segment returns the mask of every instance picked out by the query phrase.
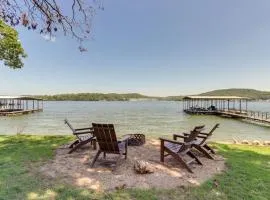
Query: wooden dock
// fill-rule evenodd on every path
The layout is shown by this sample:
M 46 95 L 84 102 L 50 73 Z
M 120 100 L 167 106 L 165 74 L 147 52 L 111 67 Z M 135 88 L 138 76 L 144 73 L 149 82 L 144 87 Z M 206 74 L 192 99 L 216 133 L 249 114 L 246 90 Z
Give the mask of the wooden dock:
M 214 115 L 231 118 L 247 120 L 260 123 L 270 125 L 270 112 L 248 111 L 248 103 L 249 99 L 245 97 L 229 96 L 188 96 L 183 98 L 183 111 L 186 113 L 191 114 Z
M 219 110 L 213 111 L 189 109 L 187 109 L 183 111 L 189 114 L 195 114 L 200 115 L 198 114 L 207 115 L 215 115 L 225 117 L 240 119 L 243 119 L 258 122 L 268 124 L 270 125 L 270 113 L 268 112 L 262 112 L 256 111 L 258 112 L 252 111 L 244 111 L 246 112 L 232 111 L 229 110 L 225 111 Z
M 41 112 L 44 110 L 42 109 L 35 109 L 33 110 L 23 110 L 7 111 L 0 111 L 0 116 L 14 116 L 28 114 L 32 113 Z
M 268 112 L 262 112 L 248 111 L 244 113 L 235 113 L 228 111 L 218 111 L 217 114 L 227 116 L 233 118 L 237 118 L 242 119 L 249 120 L 257 122 L 269 124 L 270 126 L 270 113 Z
M 12 116 L 23 115 L 32 113 L 41 112 L 43 111 L 43 100 L 41 99 L 29 96 L 0 96 L 0 116 Z

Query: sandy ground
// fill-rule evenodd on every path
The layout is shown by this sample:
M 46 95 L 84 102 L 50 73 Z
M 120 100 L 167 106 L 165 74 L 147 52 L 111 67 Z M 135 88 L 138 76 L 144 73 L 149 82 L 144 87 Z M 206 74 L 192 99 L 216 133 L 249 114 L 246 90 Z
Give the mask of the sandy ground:
M 56 150 L 54 159 L 46 163 L 39 169 L 39 173 L 41 173 L 47 177 L 52 179 L 56 179 L 79 187 L 93 189 L 98 191 L 111 190 L 121 188 L 129 188 L 133 187 L 140 188 L 174 188 L 189 185 L 198 185 L 210 178 L 215 174 L 220 173 L 225 170 L 224 160 L 220 155 L 215 155 L 215 160 L 211 160 L 204 157 L 200 156 L 203 166 L 194 163 L 192 166 L 194 173 L 190 173 L 170 156 L 165 158 L 165 164 L 160 163 L 159 140 L 149 140 L 145 145 L 137 147 L 128 146 L 128 157 L 126 161 L 124 157 L 116 163 L 114 162 L 118 155 L 108 154 L 105 160 L 102 153 L 95 164 L 94 168 L 90 168 L 89 164 L 97 151 L 88 146 L 78 150 L 69 155 L 67 145 L 62 146 Z M 144 160 L 150 163 L 154 170 L 154 173 L 141 175 L 136 173 L 134 170 L 134 162 L 137 160 Z

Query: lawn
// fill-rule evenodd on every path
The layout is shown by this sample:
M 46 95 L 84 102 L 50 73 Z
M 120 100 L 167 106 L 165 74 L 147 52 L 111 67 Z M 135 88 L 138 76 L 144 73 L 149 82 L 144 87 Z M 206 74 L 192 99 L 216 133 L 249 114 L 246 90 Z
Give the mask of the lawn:
M 71 140 L 71 137 L 61 136 L 0 136 L 0 199 L 65 199 L 69 200 L 76 199 L 137 199 L 153 200 L 158 199 L 173 199 L 177 200 L 184 199 L 251 199 L 258 200 L 269 199 L 270 195 L 270 147 L 216 144 L 215 145 L 218 150 L 226 159 L 228 170 L 224 173 L 217 176 L 198 187 L 185 187 L 172 190 L 148 189 L 150 190 L 130 189 L 126 189 L 108 193 L 98 193 L 88 190 L 80 189 L 67 185 L 63 184 L 57 180 L 50 180 L 37 173 L 34 169 L 39 167 L 44 162 L 53 157 L 54 149 L 60 145 L 66 143 Z

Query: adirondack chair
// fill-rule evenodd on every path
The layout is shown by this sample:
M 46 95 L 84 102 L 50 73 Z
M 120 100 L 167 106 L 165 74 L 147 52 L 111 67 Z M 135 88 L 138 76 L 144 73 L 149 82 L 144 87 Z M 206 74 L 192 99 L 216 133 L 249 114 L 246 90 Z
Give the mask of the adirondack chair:
M 90 166 L 93 167 L 100 154 L 103 152 L 103 155 L 105 159 L 106 157 L 106 153 L 113 154 L 119 154 L 120 156 L 125 155 L 125 159 L 127 159 L 127 151 L 128 141 L 129 135 L 125 136 L 122 140 L 117 140 L 116 134 L 115 132 L 114 125 L 112 124 L 100 124 L 92 123 L 93 130 L 94 132 L 93 133 L 99 145 L 99 149 L 92 162 Z
M 96 141 L 94 136 L 93 135 L 93 128 L 91 127 L 76 129 L 75 130 L 66 118 L 64 121 L 67 126 L 72 130 L 73 136 L 74 134 L 77 138 L 76 140 L 69 145 L 70 151 L 68 152 L 69 154 L 73 152 L 77 149 L 90 142 L 94 149 L 96 149 Z
M 189 132 L 191 133 L 185 133 L 185 132 L 181 134 L 173 134 L 173 139 L 176 140 L 177 140 L 178 137 L 186 139 L 183 141 L 186 142 L 190 142 L 194 140 L 198 137 L 199 137 L 200 133 L 204 130 L 205 125 L 201 125 L 199 126 L 195 126 L 193 130 L 191 131 Z M 195 132 L 197 133 L 198 131 L 197 137 L 194 137 L 195 134 L 190 134 L 194 132 Z
M 195 139 L 194 144 L 193 142 L 192 147 L 196 148 L 199 151 L 203 153 L 206 157 L 210 159 L 214 159 L 214 157 L 209 153 L 215 154 L 215 151 L 207 144 L 207 140 L 211 137 L 213 133 L 219 126 L 219 124 L 216 124 L 210 131 L 209 133 L 205 133 L 200 131 L 198 135 Z M 174 134 L 173 136 L 174 140 L 177 140 L 177 138 L 182 138 L 184 142 L 187 142 L 191 140 L 190 135 L 192 134 L 184 133 L 182 135 L 180 134 Z
M 196 162 L 201 165 L 202 165 L 202 163 L 196 155 L 195 156 L 191 150 L 192 145 L 195 139 L 199 133 L 198 131 L 191 131 L 190 137 L 194 137 L 192 138 L 194 139 L 189 142 L 181 142 L 179 141 L 162 138 L 160 138 L 161 143 L 160 156 L 160 161 L 163 162 L 165 157 L 170 155 L 173 157 L 181 164 L 190 172 L 193 173 L 193 172 L 190 166 L 191 163 Z M 192 159 L 187 160 L 183 157 L 187 157 L 187 156 Z

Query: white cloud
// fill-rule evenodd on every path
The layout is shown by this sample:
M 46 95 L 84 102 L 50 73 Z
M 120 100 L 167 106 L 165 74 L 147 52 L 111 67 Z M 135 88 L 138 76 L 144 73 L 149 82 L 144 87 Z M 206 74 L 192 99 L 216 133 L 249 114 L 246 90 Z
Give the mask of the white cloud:
M 41 36 L 47 41 L 55 42 L 56 41 L 56 37 L 52 36 L 48 34 L 42 34 Z

